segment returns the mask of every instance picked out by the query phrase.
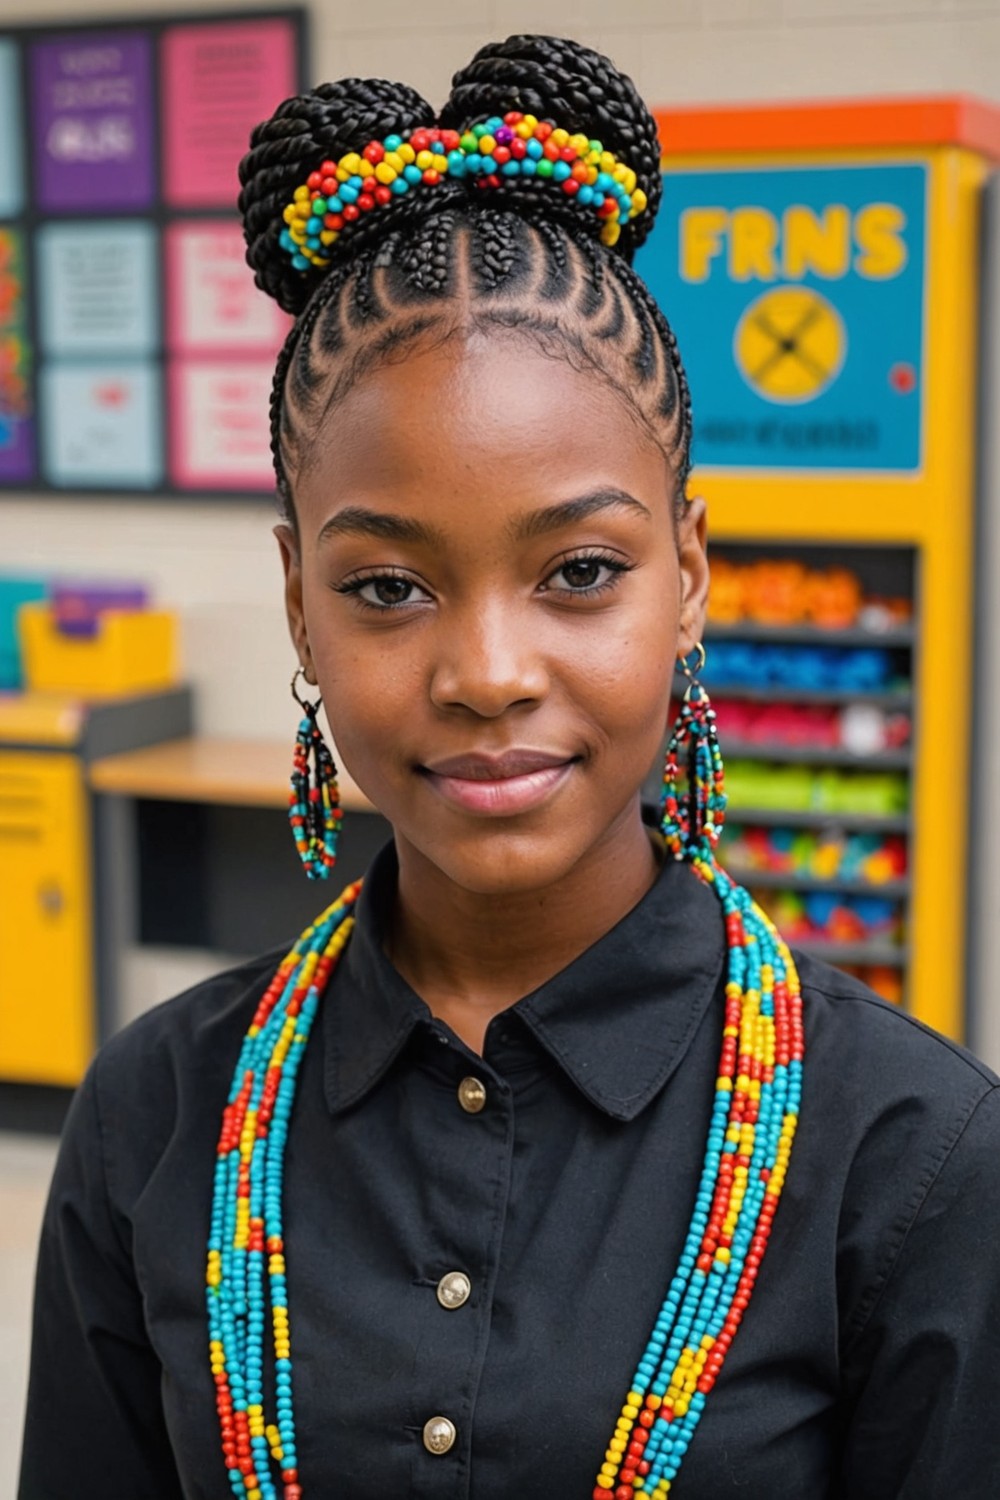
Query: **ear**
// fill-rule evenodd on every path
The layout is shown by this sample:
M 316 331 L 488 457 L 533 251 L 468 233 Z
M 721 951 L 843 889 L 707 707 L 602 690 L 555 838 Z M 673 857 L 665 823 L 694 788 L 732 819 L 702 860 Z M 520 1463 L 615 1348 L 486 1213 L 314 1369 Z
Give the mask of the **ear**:
M 679 658 L 688 655 L 702 639 L 706 622 L 709 579 L 709 568 L 707 552 L 707 518 L 705 500 L 697 495 L 685 503 L 677 524 L 677 540 L 681 582 L 681 599 L 677 651 Z
M 285 603 L 290 635 L 306 679 L 311 685 L 317 685 L 317 680 L 308 639 L 303 606 L 301 561 L 299 540 L 293 528 L 285 522 L 274 527 L 274 534 L 278 542 L 285 575 Z

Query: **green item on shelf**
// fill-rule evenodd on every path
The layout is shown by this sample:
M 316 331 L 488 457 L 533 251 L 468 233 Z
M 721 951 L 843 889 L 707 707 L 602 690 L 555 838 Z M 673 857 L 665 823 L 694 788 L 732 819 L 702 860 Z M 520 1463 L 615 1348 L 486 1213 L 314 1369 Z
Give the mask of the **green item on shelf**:
M 731 802 L 734 806 L 786 810 L 808 810 L 815 805 L 813 799 L 814 770 L 807 766 L 793 765 L 773 766 L 758 761 L 736 760 L 726 763 L 726 789 Z
M 872 816 L 889 816 L 907 811 L 909 803 L 909 781 L 905 773 L 880 771 L 866 773 L 794 764 L 775 765 L 753 760 L 736 759 L 726 763 L 726 787 L 730 803 L 734 808 L 779 811 L 805 811 Z
M 833 770 L 822 770 L 815 773 L 813 808 L 830 812 L 885 816 L 907 811 L 909 798 L 908 780 L 905 775 L 893 772 L 849 773 Z

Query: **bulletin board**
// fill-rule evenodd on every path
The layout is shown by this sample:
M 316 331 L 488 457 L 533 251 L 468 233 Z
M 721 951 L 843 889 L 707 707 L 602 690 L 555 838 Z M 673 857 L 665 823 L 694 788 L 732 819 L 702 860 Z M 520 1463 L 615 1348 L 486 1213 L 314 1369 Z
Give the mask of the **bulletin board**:
M 252 127 L 305 85 L 306 11 L 282 10 L 0 29 L 0 372 L 0 491 L 88 494 L 233 495 L 273 490 L 267 407 L 274 361 L 291 321 L 252 281 L 236 207 L 238 168 Z

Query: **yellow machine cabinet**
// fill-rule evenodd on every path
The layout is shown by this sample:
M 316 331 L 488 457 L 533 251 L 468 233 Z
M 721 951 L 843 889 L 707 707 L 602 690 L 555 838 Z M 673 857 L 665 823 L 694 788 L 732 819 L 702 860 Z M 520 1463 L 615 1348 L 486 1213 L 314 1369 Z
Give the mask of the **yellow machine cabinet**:
M 706 683 L 719 707 L 720 737 L 731 779 L 731 818 L 721 855 L 798 944 L 854 970 L 918 1017 L 959 1040 L 965 1036 L 976 522 L 977 348 L 983 190 L 1000 155 L 1000 108 L 959 97 L 661 112 L 664 196 L 657 226 L 636 262 L 675 329 L 690 378 L 694 417 L 693 492 L 706 496 L 714 572 Z
M 92 894 L 89 873 L 89 817 L 82 762 L 77 755 L 0 751 L 0 939 L 0 1079 L 70 1085 L 78 1082 L 94 1049 Z
M 105 1030 L 107 998 L 117 955 L 112 954 L 114 867 L 122 861 L 108 840 L 95 839 L 94 800 L 87 784 L 89 762 L 99 756 L 189 734 L 191 725 L 191 698 L 187 688 L 90 704 L 61 695 L 0 694 L 0 1089 L 6 1082 L 72 1087 L 80 1080 Z

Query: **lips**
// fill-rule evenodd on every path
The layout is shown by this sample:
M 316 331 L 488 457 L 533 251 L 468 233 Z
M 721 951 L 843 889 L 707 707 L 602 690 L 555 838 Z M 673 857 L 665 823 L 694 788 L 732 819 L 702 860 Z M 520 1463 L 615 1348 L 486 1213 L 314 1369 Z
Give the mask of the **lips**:
M 430 786 L 448 804 L 463 811 L 486 816 L 509 816 L 536 808 L 557 792 L 573 772 L 578 757 L 529 749 L 513 749 L 499 755 L 471 754 L 450 757 L 424 765 L 421 769 Z
M 518 777 L 564 765 L 577 758 L 571 755 L 526 749 L 512 749 L 497 755 L 471 753 L 427 763 L 421 768 L 434 775 L 478 781 L 494 781 Z

